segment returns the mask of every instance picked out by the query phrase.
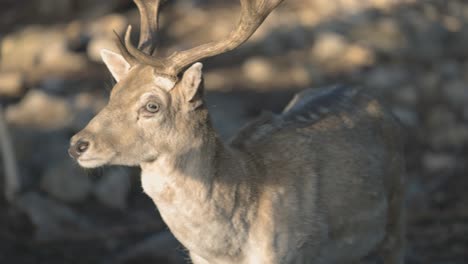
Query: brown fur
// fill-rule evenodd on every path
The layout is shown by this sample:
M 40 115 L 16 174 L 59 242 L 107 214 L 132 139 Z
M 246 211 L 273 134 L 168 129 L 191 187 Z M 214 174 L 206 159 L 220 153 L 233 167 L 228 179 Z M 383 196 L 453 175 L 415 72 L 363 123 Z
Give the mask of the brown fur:
M 362 259 L 370 255 L 380 255 L 386 264 L 402 264 L 404 242 L 402 205 L 403 199 L 403 163 L 400 131 L 394 119 L 375 99 L 368 97 L 364 91 L 342 87 L 329 87 L 300 93 L 281 114 L 266 114 L 249 124 L 228 144 L 224 144 L 217 136 L 211 125 L 208 112 L 203 104 L 201 66 L 191 67 L 173 89 L 163 89 L 155 82 L 153 68 L 141 65 L 132 68 L 113 89 L 108 106 L 97 115 L 84 130 L 72 137 L 72 148 L 78 140 L 88 140 L 91 147 L 77 159 L 82 166 L 93 167 L 109 164 L 140 165 L 142 169 L 142 183 L 144 191 L 153 199 L 166 223 L 177 238 L 189 250 L 194 263 L 360 263 Z M 161 106 L 160 112 L 151 115 L 145 114 L 143 107 L 148 100 L 156 100 Z

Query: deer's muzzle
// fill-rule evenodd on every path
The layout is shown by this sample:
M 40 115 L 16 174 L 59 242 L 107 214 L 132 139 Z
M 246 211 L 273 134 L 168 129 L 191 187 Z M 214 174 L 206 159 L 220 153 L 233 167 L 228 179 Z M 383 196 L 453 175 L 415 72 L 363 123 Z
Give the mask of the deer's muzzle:
M 69 149 L 68 150 L 69 155 L 73 158 L 76 159 L 84 153 L 89 147 L 89 142 L 84 140 L 79 139 L 75 144 L 71 145 Z

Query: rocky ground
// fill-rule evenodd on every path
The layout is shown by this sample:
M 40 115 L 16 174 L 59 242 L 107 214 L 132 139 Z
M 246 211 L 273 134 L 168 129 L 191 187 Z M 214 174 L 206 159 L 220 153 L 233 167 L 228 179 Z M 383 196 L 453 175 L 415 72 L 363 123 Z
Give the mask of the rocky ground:
M 404 124 L 407 136 L 406 152 L 408 177 L 407 205 L 408 241 L 407 264 L 440 263 L 462 264 L 468 261 L 468 179 L 467 175 L 468 137 L 468 2 L 460 0 L 286 0 L 284 4 L 271 16 L 249 42 L 236 51 L 205 61 L 207 100 L 215 126 L 223 138 L 228 139 L 242 125 L 265 110 L 280 111 L 295 92 L 307 87 L 318 87 L 335 83 L 366 86 L 385 101 Z M 106 168 L 95 171 L 84 171 L 71 161 L 66 153 L 69 137 L 82 128 L 106 102 L 112 82 L 98 55 L 102 47 L 112 48 L 113 29 L 122 34 L 128 22 L 137 26 L 138 15 L 130 0 L 81 1 L 73 0 L 34 0 L 20 1 L 0 1 L 0 101 L 2 108 L 0 123 L 3 159 L 0 175 L 0 190 L 4 190 L 0 205 L 0 263 L 183 263 L 184 251 L 170 235 L 150 200 L 141 191 L 137 168 Z M 161 53 L 167 53 L 224 36 L 235 22 L 238 1 L 192 0 L 167 1 L 161 20 Z

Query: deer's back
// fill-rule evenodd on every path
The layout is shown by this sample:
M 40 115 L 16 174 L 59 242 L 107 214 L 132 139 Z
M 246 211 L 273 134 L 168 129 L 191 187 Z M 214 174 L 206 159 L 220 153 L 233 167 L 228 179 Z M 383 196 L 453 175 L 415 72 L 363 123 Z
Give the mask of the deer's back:
M 316 257 L 320 255 L 335 255 L 325 251 L 337 251 L 348 257 L 368 251 L 384 238 L 387 219 L 388 204 L 392 194 L 398 186 L 400 175 L 392 175 L 399 172 L 402 166 L 400 154 L 400 136 L 398 126 L 389 113 L 374 99 L 362 91 L 344 87 L 336 87 L 317 90 L 308 90 L 296 96 L 281 115 L 266 114 L 243 129 L 232 142 L 233 146 L 246 153 L 258 167 L 259 175 L 255 176 L 261 194 L 259 210 L 267 210 L 265 219 L 259 218 L 259 234 L 273 230 L 285 235 L 282 239 L 272 238 L 278 244 L 284 243 L 274 250 L 287 250 L 281 254 L 290 258 L 299 258 L 294 252 L 301 248 L 308 248 L 305 252 Z M 308 245 L 320 243 L 321 247 L 311 246 L 321 252 L 314 252 Z

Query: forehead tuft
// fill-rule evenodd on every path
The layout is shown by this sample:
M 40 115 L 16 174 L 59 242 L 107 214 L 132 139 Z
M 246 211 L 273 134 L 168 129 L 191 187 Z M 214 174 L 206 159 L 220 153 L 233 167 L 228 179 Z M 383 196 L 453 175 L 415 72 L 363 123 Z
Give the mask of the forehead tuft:
M 163 76 L 158 75 L 154 75 L 154 82 L 156 85 L 157 86 L 165 90 L 165 91 L 169 91 L 173 89 L 175 87 L 176 81 L 170 78 Z

